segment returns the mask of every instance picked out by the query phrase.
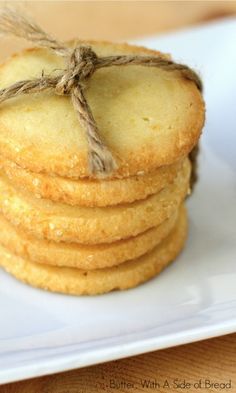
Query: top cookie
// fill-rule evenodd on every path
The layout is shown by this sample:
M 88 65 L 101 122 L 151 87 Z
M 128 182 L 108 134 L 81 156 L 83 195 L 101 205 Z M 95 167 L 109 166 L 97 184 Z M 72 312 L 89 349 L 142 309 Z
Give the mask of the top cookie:
M 117 160 L 118 168 L 112 177 L 124 177 L 137 174 L 141 171 L 148 172 L 160 166 L 170 164 L 187 155 L 198 141 L 204 121 L 204 104 L 200 93 L 194 83 L 181 77 L 178 72 L 166 71 L 154 67 L 136 66 L 120 66 L 97 70 L 87 84 L 86 95 L 99 129 L 102 138 Z M 52 173 L 62 176 L 76 178 L 89 176 L 87 154 L 87 145 L 85 136 L 69 97 L 57 96 L 53 93 L 39 93 L 12 99 L 0 105 L 0 153 L 22 166 L 36 172 Z M 64 60 L 48 51 L 40 49 L 29 49 L 13 56 L 0 67 L 0 89 L 21 80 L 28 79 L 41 76 L 43 70 L 45 74 L 55 74 L 65 67 Z M 124 54 L 159 55 L 161 53 L 134 46 L 99 42 L 89 43 L 97 54 L 101 56 Z

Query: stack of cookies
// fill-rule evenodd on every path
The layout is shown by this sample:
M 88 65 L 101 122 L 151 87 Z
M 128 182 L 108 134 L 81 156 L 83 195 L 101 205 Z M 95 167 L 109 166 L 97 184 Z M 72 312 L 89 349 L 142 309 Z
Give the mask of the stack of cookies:
M 3 103 L 0 108 L 0 227 L 0 265 L 17 278 L 31 285 L 52 291 L 70 294 L 99 294 L 114 290 L 133 287 L 155 276 L 177 256 L 183 247 L 187 234 L 187 221 L 184 200 L 189 191 L 191 171 L 190 153 L 199 140 L 204 121 L 204 104 L 200 93 L 194 82 L 185 79 L 176 71 L 170 72 L 153 67 L 129 66 L 104 68 L 97 71 L 87 83 L 86 96 L 95 118 L 102 138 L 115 158 L 118 166 L 109 178 L 93 179 L 88 171 L 87 141 L 69 97 L 61 97 L 50 92 L 20 96 Z M 43 49 L 30 49 L 15 55 L 0 67 L 0 88 L 5 87 L 18 81 L 38 77 L 41 73 L 50 74 L 64 68 L 63 58 Z M 157 52 L 134 46 L 105 43 L 90 43 L 97 55 L 135 54 L 164 56 Z

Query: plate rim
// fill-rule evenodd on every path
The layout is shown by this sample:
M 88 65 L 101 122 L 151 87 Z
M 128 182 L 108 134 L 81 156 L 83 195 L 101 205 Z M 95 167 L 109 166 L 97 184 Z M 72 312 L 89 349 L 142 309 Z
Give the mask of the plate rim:
M 58 355 L 56 359 L 48 360 L 46 363 L 45 360 L 37 361 L 31 366 L 27 363 L 25 366 L 7 371 L 0 372 L 0 386 L 6 384 L 54 374 L 68 371 L 112 361 L 120 359 L 144 354 L 150 352 L 170 348 L 216 337 L 234 333 L 236 330 L 236 317 L 230 320 L 211 324 L 207 326 L 183 330 L 178 333 L 172 333 L 159 337 L 153 335 L 138 342 L 134 339 L 125 344 L 125 348 L 120 342 L 123 337 L 110 347 L 109 345 L 105 348 L 101 348 L 87 351 L 78 357 L 78 353 L 74 355 Z

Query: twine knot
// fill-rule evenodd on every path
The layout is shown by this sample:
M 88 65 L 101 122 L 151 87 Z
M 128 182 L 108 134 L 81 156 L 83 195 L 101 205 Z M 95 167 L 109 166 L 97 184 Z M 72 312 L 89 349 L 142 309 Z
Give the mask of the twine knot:
M 85 81 L 92 76 L 96 69 L 97 56 L 95 52 L 89 46 L 85 46 L 81 45 L 81 46 L 76 47 L 68 58 L 68 66 L 64 73 L 60 78 L 58 82 L 55 87 L 56 93 L 59 95 L 71 95 L 72 90 L 79 85 L 82 87 Z

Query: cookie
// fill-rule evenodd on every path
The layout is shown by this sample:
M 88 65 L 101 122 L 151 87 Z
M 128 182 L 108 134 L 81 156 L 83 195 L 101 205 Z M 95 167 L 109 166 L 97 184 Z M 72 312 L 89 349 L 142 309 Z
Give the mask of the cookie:
M 2 246 L 0 246 L 0 265 L 8 272 L 20 280 L 35 287 L 38 287 L 50 291 L 76 295 L 92 295 L 105 293 L 114 290 L 122 290 L 134 287 L 150 279 L 161 272 L 167 265 L 177 257 L 184 245 L 187 234 L 187 220 L 185 211 L 182 211 L 177 224 L 168 237 L 149 253 L 131 261 L 125 262 L 118 266 L 102 269 L 88 271 L 72 268 L 49 266 L 32 262 L 15 255 Z
M 28 194 L 16 190 L 2 174 L 0 177 L 0 209 L 4 216 L 13 224 L 39 238 L 44 238 L 58 242 L 63 241 L 89 244 L 108 243 L 134 236 L 160 224 L 174 213 L 178 208 L 187 194 L 189 186 L 190 168 L 189 160 L 186 160 L 182 168 L 173 183 L 158 193 L 151 196 L 144 200 L 116 206 L 93 208 L 66 205 L 49 201 L 50 200 L 37 199 Z
M 0 243 L 15 254 L 37 263 L 41 263 L 49 265 L 71 267 L 88 270 L 97 269 L 114 266 L 129 260 L 137 258 L 153 249 L 158 244 L 170 233 L 174 226 L 180 213 L 177 210 L 172 216 L 157 227 L 152 228 L 137 236 L 124 240 L 107 244 L 89 246 L 76 244 L 60 243 L 44 240 L 39 240 L 14 227 L 0 214 L 0 224 L 1 230 L 0 239 Z M 183 207 L 179 210 L 182 211 Z
M 137 174 L 141 171 L 150 172 L 160 166 L 172 164 L 189 153 L 198 141 L 204 121 L 204 104 L 201 94 L 193 82 L 184 78 L 176 71 L 166 71 L 155 67 L 135 66 L 122 66 L 99 69 L 88 82 L 85 93 L 98 126 L 101 137 L 116 159 L 119 168 L 111 175 L 115 177 L 126 177 Z M 51 173 L 66 177 L 78 178 L 89 176 L 86 138 L 69 97 L 56 96 L 52 91 L 17 97 L 1 104 L 0 129 L 0 153 L 21 166 L 35 172 Z M 4 88 L 17 81 L 41 76 L 42 70 L 46 74 L 55 75 L 66 66 L 62 58 L 44 49 L 30 49 L 17 54 L 0 66 L 0 88 Z M 90 44 L 98 55 L 131 54 L 150 55 L 160 53 L 128 45 L 94 42 Z
M 172 182 L 181 168 L 184 160 L 168 166 L 163 166 L 148 174 L 141 174 L 123 179 L 104 180 L 82 179 L 75 180 L 56 176 L 52 176 L 45 174 L 38 174 L 22 168 L 13 162 L 0 156 L 0 165 L 13 184 L 28 191 L 38 198 L 42 198 L 49 199 L 56 202 L 62 202 L 73 206 L 76 205 L 92 207 L 101 207 L 134 202 L 134 201 L 144 199 L 150 195 L 158 192 Z

